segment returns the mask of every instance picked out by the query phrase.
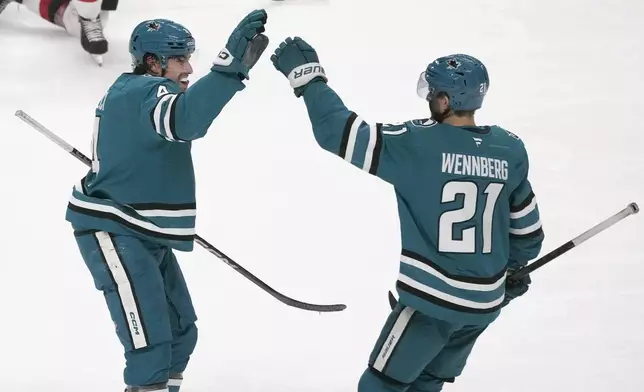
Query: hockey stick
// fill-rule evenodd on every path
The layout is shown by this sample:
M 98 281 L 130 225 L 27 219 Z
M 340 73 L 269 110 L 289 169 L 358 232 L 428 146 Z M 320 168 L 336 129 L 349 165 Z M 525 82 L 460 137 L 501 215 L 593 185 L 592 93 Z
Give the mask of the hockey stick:
M 522 278 L 572 249 L 578 246 L 582 243 L 612 226 L 623 219 L 639 212 L 639 206 L 634 202 L 627 205 L 624 209 L 594 226 L 578 236 L 567 242 L 515 273 L 508 277 L 509 280 L 516 280 Z
M 278 292 L 238 264 L 214 246 L 198 235 L 195 234 L 195 241 L 222 261 L 259 287 L 286 305 L 305 310 L 321 312 L 335 312 L 345 310 L 347 305 L 343 304 L 321 305 L 302 302 L 286 296 Z M 91 160 L 81 152 L 72 146 L 21 110 L 18 110 L 15 115 L 51 140 L 59 146 L 82 162 L 91 167 Z
M 578 236 L 560 246 L 508 277 L 507 280 L 517 280 L 522 278 L 581 244 L 596 235 L 612 226 L 623 219 L 639 212 L 639 206 L 634 202 L 630 202 L 625 208 L 608 218 L 597 224 Z M 388 293 L 388 299 L 392 309 L 397 305 L 397 301 L 391 290 Z

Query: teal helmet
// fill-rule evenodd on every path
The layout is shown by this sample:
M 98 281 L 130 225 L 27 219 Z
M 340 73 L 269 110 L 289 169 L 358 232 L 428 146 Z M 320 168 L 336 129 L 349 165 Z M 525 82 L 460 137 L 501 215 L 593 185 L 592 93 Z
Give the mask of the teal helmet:
M 147 54 L 154 54 L 158 59 L 162 68 L 166 68 L 167 64 L 168 58 L 174 56 L 185 56 L 191 54 L 195 51 L 195 40 L 189 30 L 180 24 L 170 20 L 164 19 L 153 19 L 139 23 L 134 29 L 131 35 L 129 45 L 129 50 L 135 67 L 144 64 L 144 59 Z
M 464 54 L 454 54 L 438 58 L 429 64 L 424 72 L 420 75 L 417 86 L 417 92 L 420 97 L 429 101 L 441 93 L 445 93 L 449 96 L 451 105 L 456 110 L 463 110 L 467 111 L 480 109 L 490 84 L 488 73 L 486 68 L 482 62 L 474 57 Z

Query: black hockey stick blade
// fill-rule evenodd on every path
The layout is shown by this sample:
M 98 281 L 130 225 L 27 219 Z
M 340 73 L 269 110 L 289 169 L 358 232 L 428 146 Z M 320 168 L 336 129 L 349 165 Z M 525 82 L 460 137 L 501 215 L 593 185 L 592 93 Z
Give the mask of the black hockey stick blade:
M 508 277 L 507 280 L 517 280 L 522 278 L 572 249 L 589 239 L 612 226 L 623 219 L 640 211 L 639 207 L 635 202 L 631 202 L 623 209 L 612 216 L 604 220 L 573 239 L 565 243 Z M 389 291 L 389 302 L 392 309 L 396 306 L 397 302 L 391 291 Z
M 256 285 L 286 305 L 300 309 L 319 312 L 337 312 L 346 309 L 346 305 L 342 304 L 333 304 L 329 305 L 311 304 L 296 300 L 278 292 L 234 261 L 198 235 L 195 234 L 195 242 L 196 242 Z M 51 131 L 21 110 L 17 110 L 15 115 L 51 140 L 70 154 L 91 168 L 91 161 L 88 157 Z
M 320 312 L 336 312 L 346 309 L 346 305 L 342 304 L 322 305 L 312 304 L 299 301 L 286 296 L 278 292 L 262 281 L 255 276 L 215 247 L 199 236 L 195 234 L 195 241 L 211 253 L 252 282 L 280 301 L 288 305 L 301 309 Z

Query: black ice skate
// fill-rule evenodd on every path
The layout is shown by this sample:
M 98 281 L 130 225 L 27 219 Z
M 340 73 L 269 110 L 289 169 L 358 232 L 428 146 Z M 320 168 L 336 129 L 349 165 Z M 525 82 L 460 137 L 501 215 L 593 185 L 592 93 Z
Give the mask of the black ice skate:
M 81 44 L 84 50 L 88 52 L 96 60 L 99 65 L 102 65 L 102 55 L 108 51 L 108 43 L 103 34 L 103 28 L 99 17 L 92 20 L 79 17 L 81 28 Z
M 9 4 L 13 2 L 15 0 L 0 0 L 0 13 L 2 13 L 7 6 Z M 20 3 L 22 2 L 22 0 L 16 2 Z

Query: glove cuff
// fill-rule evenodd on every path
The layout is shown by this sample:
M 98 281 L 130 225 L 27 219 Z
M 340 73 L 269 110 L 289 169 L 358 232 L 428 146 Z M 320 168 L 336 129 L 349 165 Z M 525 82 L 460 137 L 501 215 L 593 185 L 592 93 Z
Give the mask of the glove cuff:
M 295 88 L 293 89 L 294 93 L 297 98 L 301 97 L 304 93 L 304 92 L 312 83 L 316 81 L 320 81 L 326 83 L 328 82 L 323 78 L 320 76 L 318 76 L 314 78 L 309 82 L 301 87 Z
M 287 77 L 293 89 L 298 89 L 304 86 L 316 78 L 322 78 L 326 83 L 328 80 L 323 67 L 317 62 L 312 62 L 310 63 L 304 64 L 297 67 L 292 70 Z

